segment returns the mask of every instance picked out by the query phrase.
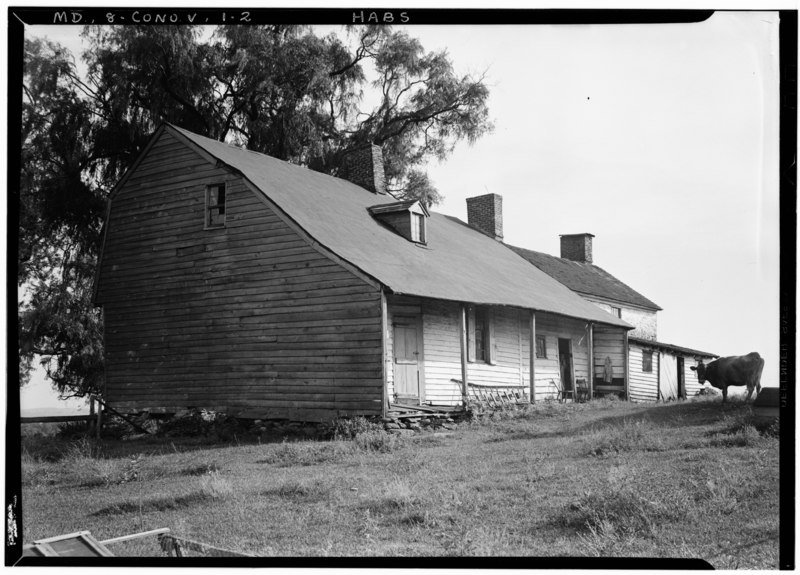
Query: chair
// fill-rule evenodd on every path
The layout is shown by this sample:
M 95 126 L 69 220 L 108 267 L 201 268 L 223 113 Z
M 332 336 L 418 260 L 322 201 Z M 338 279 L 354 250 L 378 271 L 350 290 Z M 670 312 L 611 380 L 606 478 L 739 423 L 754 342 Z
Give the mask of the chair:
M 560 402 L 566 402 L 567 399 L 571 399 L 575 402 L 575 394 L 574 389 L 565 389 L 563 381 L 559 379 L 560 380 L 551 380 L 555 386 L 558 391 L 557 400 Z
M 576 384 L 575 388 L 576 392 L 575 397 L 576 401 L 582 402 L 590 400 L 590 391 L 587 383 L 585 379 L 580 378 L 576 380 Z

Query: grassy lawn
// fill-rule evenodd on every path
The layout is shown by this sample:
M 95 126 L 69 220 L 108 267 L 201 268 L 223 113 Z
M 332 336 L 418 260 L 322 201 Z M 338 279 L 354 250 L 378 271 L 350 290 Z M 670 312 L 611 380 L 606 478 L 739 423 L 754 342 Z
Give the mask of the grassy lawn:
M 701 558 L 720 569 L 778 569 L 779 497 L 778 438 L 774 428 L 758 431 L 751 424 L 750 406 L 738 400 L 722 406 L 718 399 L 648 405 L 603 400 L 585 404 L 544 404 L 461 425 L 456 430 L 399 437 L 368 429 L 352 440 L 267 442 L 253 439 L 222 443 L 200 438 L 156 438 L 101 442 L 33 436 L 23 437 L 23 490 L 24 542 L 87 529 L 100 540 L 167 526 L 179 536 L 259 556 L 535 556 L 672 557 Z M 111 551 L 120 556 L 164 555 L 152 539 L 115 544 Z

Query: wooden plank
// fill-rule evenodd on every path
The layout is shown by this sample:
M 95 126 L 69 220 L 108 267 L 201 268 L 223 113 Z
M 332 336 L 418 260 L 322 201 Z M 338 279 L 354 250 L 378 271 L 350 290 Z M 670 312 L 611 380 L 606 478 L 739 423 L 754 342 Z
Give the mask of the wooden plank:
M 388 312 L 388 305 L 385 291 L 382 287 L 380 291 L 381 299 L 381 334 L 382 356 L 382 370 L 383 398 L 381 410 L 382 417 L 386 417 L 386 413 L 389 405 L 389 386 L 388 379 L 389 364 L 391 361 L 391 355 L 389 351 L 388 334 L 389 329 Z
M 530 331 L 529 356 L 530 366 L 529 370 L 530 400 L 531 404 L 535 404 L 536 400 L 535 382 L 536 372 L 536 311 L 530 311 Z
M 60 422 L 83 421 L 90 421 L 96 418 L 94 415 L 64 415 L 60 416 L 32 417 L 20 417 L 20 423 L 24 424 L 29 423 L 45 423 Z
M 468 388 L 469 382 L 468 377 L 467 354 L 467 344 L 466 305 L 461 303 L 460 310 L 460 335 L 461 357 L 462 396 L 463 403 L 466 407 L 468 403 Z
M 588 383 L 588 395 L 590 399 L 593 397 L 593 393 L 592 389 L 594 382 L 594 326 L 592 322 L 589 322 L 588 327 L 588 368 L 589 372 Z
M 624 385 L 625 398 L 626 400 L 630 400 L 630 396 L 629 355 L 629 338 L 628 331 L 625 331 L 624 338 L 624 344 L 623 348 L 625 353 L 624 370 L 625 387 Z

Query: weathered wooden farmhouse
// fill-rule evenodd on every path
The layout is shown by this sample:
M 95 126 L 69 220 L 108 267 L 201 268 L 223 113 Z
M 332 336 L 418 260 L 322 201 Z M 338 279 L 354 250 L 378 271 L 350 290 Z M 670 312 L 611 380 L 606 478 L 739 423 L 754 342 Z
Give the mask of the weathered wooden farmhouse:
M 459 405 L 483 387 L 499 388 L 537 399 L 580 381 L 591 381 L 607 357 L 623 355 L 629 323 L 591 303 L 511 251 L 501 242 L 455 218 L 433 212 L 417 202 L 399 202 L 386 193 L 380 149 L 371 145 L 347 155 L 343 180 L 197 135 L 171 125 L 163 125 L 111 194 L 94 299 L 105 315 L 107 401 L 121 412 L 169 412 L 195 407 L 254 417 L 321 421 L 344 415 L 379 415 L 392 403 Z
M 621 393 L 625 386 L 625 365 L 627 365 L 627 396 L 634 401 L 653 401 L 683 398 L 694 395 L 702 388 L 690 368 L 697 365 L 699 360 L 714 358 L 714 354 L 657 341 L 657 314 L 662 308 L 598 266 L 593 263 L 593 235 L 588 233 L 561 235 L 561 257 L 516 247 L 509 246 L 516 252 L 535 266 L 599 307 L 634 326 L 629 335 L 626 353 L 627 359 L 611 351 L 599 360 L 604 363 L 603 368 L 595 371 L 594 389 L 599 392 Z M 596 357 L 603 355 L 603 350 L 596 349 Z

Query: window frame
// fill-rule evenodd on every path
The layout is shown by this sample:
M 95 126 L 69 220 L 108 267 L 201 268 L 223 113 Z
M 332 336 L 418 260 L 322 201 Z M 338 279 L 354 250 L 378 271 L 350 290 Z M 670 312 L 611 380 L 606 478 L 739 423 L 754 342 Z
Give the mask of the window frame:
M 542 335 L 536 335 L 536 340 L 535 351 L 537 359 L 548 359 L 547 353 L 546 336 Z M 539 347 L 541 342 L 541 348 Z
M 642 373 L 653 373 L 653 350 L 642 350 Z
M 610 306 L 612 315 L 616 317 L 621 319 L 622 313 L 621 315 L 622 309 L 621 307 Z
M 227 187 L 225 182 L 210 184 L 206 186 L 205 207 L 205 212 L 204 216 L 205 220 L 205 229 L 216 229 L 225 228 L 227 224 L 226 208 L 227 200 Z M 221 222 L 215 223 L 212 220 L 213 210 L 219 210 L 215 217 L 221 218 Z M 212 203 L 212 191 L 217 190 L 217 196 L 216 203 Z M 220 192 L 222 197 L 221 201 L 219 200 Z
M 467 322 L 467 336 L 468 340 L 467 353 L 467 361 L 471 363 L 481 363 L 489 365 L 496 365 L 496 339 L 494 325 L 494 317 L 493 310 L 487 306 L 469 306 L 466 320 Z M 478 345 L 479 322 L 482 327 L 480 339 L 483 345 L 483 352 L 481 357 L 478 356 Z M 477 321 L 480 315 L 481 321 Z
M 427 243 L 426 232 L 426 219 L 425 215 L 411 211 L 410 213 L 411 219 L 411 240 L 416 243 L 425 244 Z

